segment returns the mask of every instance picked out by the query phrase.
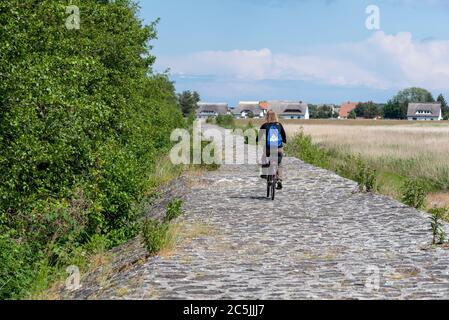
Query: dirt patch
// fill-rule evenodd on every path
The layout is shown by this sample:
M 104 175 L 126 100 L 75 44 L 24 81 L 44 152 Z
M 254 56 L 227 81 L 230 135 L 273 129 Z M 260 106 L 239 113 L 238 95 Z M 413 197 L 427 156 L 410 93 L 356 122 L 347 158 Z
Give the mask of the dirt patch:
M 441 208 L 449 208 L 449 192 L 442 192 L 438 193 L 433 193 L 428 195 L 427 199 L 427 203 L 430 208 L 436 207 Z

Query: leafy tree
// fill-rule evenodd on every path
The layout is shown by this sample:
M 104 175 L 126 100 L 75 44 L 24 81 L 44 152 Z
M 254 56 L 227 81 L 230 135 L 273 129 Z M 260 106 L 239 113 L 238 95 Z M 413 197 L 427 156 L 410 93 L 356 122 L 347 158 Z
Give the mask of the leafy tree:
M 319 107 L 315 105 L 309 105 L 309 108 L 310 118 L 315 119 L 325 119 L 334 118 L 332 117 L 338 118 L 338 116 L 333 110 L 332 106 L 326 105 L 321 106 Z
M 308 105 L 309 109 L 309 114 L 311 119 L 317 119 L 317 115 L 318 109 L 317 111 L 317 106 L 313 104 L 310 104 Z
M 435 101 L 431 93 L 425 89 L 413 87 L 401 91 L 394 97 L 389 101 L 385 107 L 385 118 L 392 119 L 407 119 L 407 112 L 409 103 L 420 103 L 435 102 Z
M 182 113 L 186 116 L 196 111 L 198 102 L 200 102 L 200 95 L 195 91 L 193 92 L 189 91 L 185 91 L 179 94 L 178 95 L 178 101 L 181 108 Z
M 348 119 L 355 119 L 357 118 L 357 114 L 356 114 L 355 110 L 352 110 L 348 115 Z
M 441 103 L 442 107 L 443 116 L 445 120 L 449 120 L 449 107 L 443 95 L 441 94 L 440 94 L 437 99 L 438 100 L 436 101 Z
M 323 106 L 321 106 L 318 110 L 318 118 L 325 119 L 327 119 L 332 118 L 333 114 L 333 110 L 332 107 L 325 105 Z
M 390 100 L 385 106 L 384 109 L 384 117 L 387 119 L 405 119 L 406 113 L 398 102 L 394 102 Z
M 359 104 L 354 111 L 355 111 L 357 117 L 368 119 L 373 119 L 378 117 L 381 116 L 382 112 L 379 106 L 374 103 L 370 101 L 371 102 L 361 103 Z
M 1 0 L 0 5 L 0 130 L 0 197 L 0 244 L 2 256 L 11 256 L 12 260 L 0 259 L 0 299 L 23 295 L 37 271 L 41 259 L 49 259 L 51 266 L 67 263 L 68 256 L 95 235 L 105 236 L 111 245 L 123 242 L 137 234 L 138 218 L 135 204 L 153 188 L 155 181 L 150 179 L 156 163 L 171 146 L 170 131 L 184 124 L 173 85 L 166 75 L 154 74 L 151 68 L 156 58 L 151 54 L 150 42 L 155 39 L 157 21 L 145 27 L 138 17 L 138 7 L 134 2 L 126 0 L 108 1 L 87 0 L 79 1 L 81 12 L 81 29 L 68 30 L 65 26 L 67 16 L 64 3 L 52 0 Z M 15 274 L 24 275 L 6 285 L 2 281 Z M 26 264 L 27 270 L 16 270 Z M 20 251 L 14 245 L 20 243 Z
M 359 118 L 365 117 L 366 109 L 366 105 L 363 103 L 359 103 L 361 104 L 358 104 L 356 108 L 354 109 L 354 113 L 355 111 L 357 117 L 361 117 Z

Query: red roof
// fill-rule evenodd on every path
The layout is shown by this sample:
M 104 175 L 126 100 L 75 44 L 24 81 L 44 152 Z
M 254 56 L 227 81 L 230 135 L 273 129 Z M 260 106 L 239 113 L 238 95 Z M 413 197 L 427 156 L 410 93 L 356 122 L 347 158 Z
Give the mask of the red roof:
M 259 105 L 261 109 L 266 110 L 268 109 L 269 105 L 269 103 L 267 102 L 261 102 Z
M 349 102 L 342 104 L 340 111 L 340 114 L 339 114 L 341 118 L 348 118 L 350 112 L 352 111 L 356 108 L 359 103 L 357 102 Z

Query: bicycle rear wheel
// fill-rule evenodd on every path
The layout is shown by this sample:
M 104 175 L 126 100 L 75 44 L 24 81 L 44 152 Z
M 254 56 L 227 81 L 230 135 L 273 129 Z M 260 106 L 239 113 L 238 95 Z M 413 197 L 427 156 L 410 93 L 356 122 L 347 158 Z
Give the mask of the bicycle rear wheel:
M 275 199 L 276 183 L 276 179 L 274 179 L 272 180 L 271 189 L 271 198 L 273 202 Z
M 271 178 L 269 175 L 267 178 L 267 198 L 271 197 L 270 196 L 271 190 Z

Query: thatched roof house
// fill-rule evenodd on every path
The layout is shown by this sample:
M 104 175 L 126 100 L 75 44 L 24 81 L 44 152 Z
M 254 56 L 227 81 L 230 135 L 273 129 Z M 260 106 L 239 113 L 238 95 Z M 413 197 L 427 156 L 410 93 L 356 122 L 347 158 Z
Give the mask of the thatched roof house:
M 238 105 L 233 111 L 233 114 L 238 118 L 260 118 L 264 117 L 266 109 L 262 103 L 258 101 L 241 101 Z
M 441 103 L 410 103 L 408 107 L 407 118 L 411 121 L 439 121 L 443 120 L 442 111 L 442 107 Z
M 224 115 L 229 114 L 229 107 L 227 103 L 206 103 L 200 102 L 199 104 L 198 102 L 197 117 L 200 118 L 204 118 L 215 117 L 219 115 Z
M 276 112 L 281 119 L 309 119 L 310 117 L 308 104 L 301 101 L 298 102 L 294 101 L 285 101 L 278 100 L 274 101 L 268 101 L 268 109 Z

